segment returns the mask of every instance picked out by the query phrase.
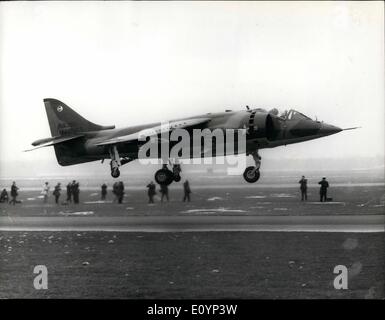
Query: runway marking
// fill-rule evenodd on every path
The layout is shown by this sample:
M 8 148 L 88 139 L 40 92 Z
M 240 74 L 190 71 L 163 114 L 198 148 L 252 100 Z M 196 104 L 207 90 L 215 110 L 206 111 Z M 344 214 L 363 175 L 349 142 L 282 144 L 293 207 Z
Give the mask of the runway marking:
M 266 196 L 261 196 L 258 195 L 254 196 L 247 196 L 244 198 L 249 199 L 259 199 L 266 198 Z
M 113 203 L 113 201 L 106 201 L 102 200 L 98 200 L 96 201 L 85 201 L 84 204 L 102 204 L 109 203 Z
M 281 193 L 279 194 L 271 194 L 271 197 L 282 198 L 295 198 L 296 196 L 289 194 Z
M 58 205 L 54 204 L 47 203 L 44 203 L 40 204 L 30 204 L 22 205 L 22 208 L 42 208 L 42 209 L 58 207 Z
M 173 228 L 153 229 L 149 228 L 134 228 L 130 229 L 126 228 L 122 229 L 117 227 L 99 228 L 86 227 L 82 228 L 56 228 L 52 227 L 38 228 L 14 228 L 0 227 L 0 231 L 11 232 L 17 231 L 20 232 L 89 232 L 120 232 L 143 233 L 161 233 L 196 232 L 311 232 L 334 233 L 381 233 L 385 232 L 384 228 L 373 228 L 369 229 L 355 228 L 348 229 L 344 228 L 336 228 L 332 230 L 318 227 L 310 228 L 287 228 L 285 225 L 280 228 L 276 227 L 271 227 L 249 228 L 247 227 L 234 229 L 232 226 L 214 229 L 206 228 L 191 228 L 187 229 Z
M 8 217 L 0 217 L 0 231 L 104 231 L 127 232 L 215 232 L 226 231 L 237 232 L 242 231 L 309 232 L 384 232 L 385 215 L 369 215 L 365 216 L 359 215 L 317 216 L 228 216 L 221 215 L 211 216 L 135 216 L 113 217 L 78 216 L 66 216 L 57 217 L 14 217 L 11 222 Z
M 94 213 L 94 211 L 90 211 L 74 212 L 63 212 L 61 211 L 58 213 L 66 216 L 82 216 L 93 215 Z
M 345 207 L 346 203 L 344 202 L 338 202 L 329 201 L 325 202 L 307 202 L 307 204 L 323 205 L 333 205 L 331 204 L 338 205 L 336 204 L 340 205 L 344 205 Z
M 213 196 L 215 197 L 208 198 L 207 201 L 211 201 L 222 200 L 224 199 L 221 197 Z
M 218 208 L 216 209 L 192 209 L 184 211 L 181 211 L 181 213 L 193 213 L 210 212 L 214 213 L 217 212 L 237 212 L 241 213 L 243 212 L 247 212 L 247 211 L 239 209 L 230 209 L 222 208 Z

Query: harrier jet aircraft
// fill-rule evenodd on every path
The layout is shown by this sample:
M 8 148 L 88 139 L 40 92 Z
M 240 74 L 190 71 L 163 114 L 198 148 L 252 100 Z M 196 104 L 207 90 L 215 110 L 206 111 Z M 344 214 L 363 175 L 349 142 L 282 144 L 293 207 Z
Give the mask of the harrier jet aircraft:
M 54 147 L 57 160 L 60 165 L 65 166 L 100 160 L 110 159 L 111 176 L 117 178 L 120 174 L 120 166 L 138 158 L 138 152 L 144 142 L 139 139 L 140 131 L 152 129 L 159 134 L 160 123 L 155 123 L 118 129 L 113 126 L 103 126 L 92 123 L 81 116 L 61 101 L 47 97 L 44 102 L 52 137 L 38 140 L 31 143 L 35 148 L 28 151 L 43 147 L 50 146 Z M 275 109 L 268 111 L 258 108 L 253 110 L 246 106 L 246 110 L 233 111 L 229 110 L 218 113 L 210 113 L 188 118 L 170 121 L 169 126 L 169 133 L 174 130 L 182 128 L 189 131 L 196 129 L 222 130 L 231 129 L 246 129 L 246 155 L 252 155 L 256 165 L 245 168 L 243 176 L 248 183 L 256 182 L 260 176 L 260 170 L 261 158 L 258 151 L 264 148 L 269 148 L 296 143 L 319 138 L 337 133 L 344 129 L 312 119 L 297 111 L 292 109 L 281 114 Z M 180 165 L 176 161 L 172 166 L 172 170 L 168 169 L 166 164 L 155 173 L 155 180 L 160 184 L 169 184 L 173 181 L 180 181 Z M 214 149 L 213 156 L 217 156 Z

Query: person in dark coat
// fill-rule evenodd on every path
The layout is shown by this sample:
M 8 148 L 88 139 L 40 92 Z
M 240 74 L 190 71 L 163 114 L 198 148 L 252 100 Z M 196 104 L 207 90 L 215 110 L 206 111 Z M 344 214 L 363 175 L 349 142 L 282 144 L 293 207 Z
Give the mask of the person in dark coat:
M 117 193 L 118 203 L 121 204 L 123 200 L 124 194 L 125 193 L 124 190 L 124 185 L 122 181 L 118 181 L 120 182 L 117 185 Z
M 168 202 L 169 200 L 168 186 L 164 184 L 161 184 L 160 187 L 161 198 L 161 202 L 163 202 L 163 199 L 165 196 Z
M 72 202 L 72 186 L 70 182 L 69 182 L 66 187 L 67 199 L 65 200 L 69 203 Z
M 18 191 L 19 189 L 16 185 L 15 181 L 13 181 L 11 188 L 11 192 L 10 192 L 12 200 L 8 203 L 12 203 L 14 206 L 17 202 Z
M 184 189 L 184 196 L 183 201 L 184 203 L 187 199 L 187 201 L 190 202 L 190 197 L 191 191 L 190 187 L 189 182 L 190 181 L 186 180 L 183 185 Z
M 59 201 L 61 189 L 61 183 L 57 183 L 57 184 L 54 188 L 53 194 L 55 198 L 55 203 L 58 204 L 59 204 Z
M 113 185 L 112 190 L 112 194 L 113 192 L 114 197 L 113 201 L 114 203 L 118 201 L 118 191 L 119 193 L 118 188 L 119 190 L 118 182 L 115 182 Z
M 107 191 L 107 186 L 104 182 L 103 185 L 101 187 L 101 200 L 105 200 L 106 199 Z
M 299 181 L 301 193 L 301 201 L 307 200 L 307 178 L 306 180 L 305 176 L 302 176 L 301 180 Z
M 153 199 L 156 193 L 156 187 L 152 180 L 146 187 L 148 188 L 148 191 L 149 203 L 154 203 L 154 199 Z
M 0 203 L 4 203 L 2 202 L 8 203 L 9 199 L 8 193 L 6 189 L 4 188 L 1 193 L 0 198 Z
M 327 189 L 329 186 L 329 184 L 325 177 L 323 177 L 321 181 L 317 184 L 319 184 L 321 185 L 320 190 L 320 202 L 326 201 L 327 199 Z
M 74 179 L 71 185 L 71 191 L 73 198 L 75 204 L 79 204 L 79 192 L 80 194 L 79 183 L 76 181 Z

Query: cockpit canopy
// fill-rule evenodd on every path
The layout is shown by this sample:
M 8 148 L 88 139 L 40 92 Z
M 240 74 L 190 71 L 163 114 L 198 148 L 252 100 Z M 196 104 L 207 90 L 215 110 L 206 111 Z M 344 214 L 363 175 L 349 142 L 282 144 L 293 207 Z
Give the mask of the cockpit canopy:
M 286 110 L 279 114 L 279 110 L 276 108 L 274 108 L 270 110 L 269 109 L 268 113 L 276 116 L 282 119 L 283 120 L 312 120 L 311 118 L 305 115 L 304 114 L 293 109 Z M 257 108 L 253 110 L 264 112 L 268 112 L 264 109 L 262 108 Z
M 291 110 L 286 110 L 282 113 L 281 113 L 280 117 L 285 120 L 312 120 L 311 118 L 293 109 L 289 109 Z

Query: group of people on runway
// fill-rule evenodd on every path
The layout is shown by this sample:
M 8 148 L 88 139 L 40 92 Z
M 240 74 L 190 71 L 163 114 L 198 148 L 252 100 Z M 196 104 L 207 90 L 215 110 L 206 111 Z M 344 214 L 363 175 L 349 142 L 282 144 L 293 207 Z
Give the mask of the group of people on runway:
M 15 205 L 16 203 L 20 203 L 21 202 L 17 200 L 18 192 L 19 188 L 16 186 L 16 182 L 14 180 L 11 186 L 10 197 L 11 195 L 11 200 L 9 200 L 9 198 L 7 190 L 4 188 L 1 193 L 0 196 L 0 203 L 7 203 Z
M 66 187 L 67 199 L 61 204 L 68 204 L 70 203 L 79 204 L 79 195 L 80 193 L 79 182 L 75 180 L 68 183 Z M 14 205 L 21 202 L 17 200 L 17 198 L 19 189 L 14 181 L 11 186 L 10 196 L 12 197 L 10 201 L 7 190 L 4 188 L 0 195 L 0 203 L 9 203 Z M 112 192 L 114 196 L 114 202 L 122 203 L 125 194 L 123 181 L 113 183 Z M 320 186 L 320 202 L 331 201 L 327 196 L 327 189 L 329 188 L 329 184 L 325 176 L 318 183 Z M 299 181 L 301 194 L 301 201 L 307 201 L 308 180 L 303 176 Z M 146 187 L 149 200 L 149 203 L 154 203 L 154 198 L 157 193 L 156 190 L 156 186 L 152 180 Z M 185 180 L 183 184 L 183 192 L 184 190 L 183 202 L 187 201 L 190 202 L 190 197 L 191 191 L 189 181 Z M 49 182 L 45 182 L 41 193 L 43 196 L 43 203 L 47 203 L 49 198 L 50 188 Z M 159 190 L 161 195 L 160 201 L 163 202 L 165 198 L 169 202 L 169 191 L 167 185 L 161 185 Z M 61 195 L 61 184 L 60 182 L 56 184 L 52 193 L 55 199 L 55 203 L 59 205 L 59 199 Z M 101 200 L 104 201 L 107 195 L 107 186 L 104 182 L 101 187 Z
M 148 191 L 147 193 L 149 198 L 149 203 L 154 203 L 154 197 L 156 194 L 156 185 L 155 185 L 152 180 L 146 187 L 147 187 Z M 190 196 L 191 192 L 190 185 L 188 180 L 184 180 L 186 181 L 183 184 L 183 192 L 184 190 L 183 202 L 188 201 L 189 203 L 191 199 Z M 161 183 L 160 187 L 161 201 L 162 203 L 165 197 L 167 201 L 169 201 L 169 195 L 168 186 Z
M 79 195 L 80 193 L 79 184 L 76 180 L 72 180 L 74 181 L 68 183 L 66 187 L 67 197 L 66 201 L 62 203 L 64 204 L 68 204 L 72 202 L 76 204 L 80 203 L 79 202 Z M 49 182 L 45 182 L 45 183 L 41 192 L 43 196 L 43 203 L 47 203 L 50 191 L 50 187 Z M 60 182 L 55 185 L 52 195 L 55 197 L 55 203 L 59 205 L 59 199 L 61 195 L 61 184 Z
M 329 186 L 329 184 L 325 177 L 323 177 L 321 181 L 317 182 L 320 186 L 320 202 L 324 202 L 329 201 L 329 198 L 327 196 L 327 190 Z M 307 184 L 308 180 L 304 177 L 306 176 L 302 176 L 301 180 L 299 181 L 301 194 L 301 201 L 307 201 Z
M 68 183 L 66 187 L 67 199 L 61 204 L 71 204 L 69 203 L 79 204 L 79 197 L 80 193 L 79 182 L 75 180 Z M 19 188 L 16 186 L 16 182 L 13 182 L 11 188 L 11 201 L 9 198 L 7 190 L 4 188 L 0 195 L 0 203 L 9 203 L 14 205 L 21 202 L 17 200 Z M 123 181 L 113 183 L 112 192 L 114 196 L 114 202 L 122 203 L 125 194 Z M 149 203 L 154 203 L 154 198 L 157 193 L 156 190 L 156 186 L 152 181 L 146 186 Z M 45 182 L 42 189 L 41 194 L 43 198 L 43 203 L 47 203 L 49 198 L 51 188 L 49 182 Z M 183 202 L 191 200 L 190 196 L 191 192 L 189 181 L 185 180 L 183 184 L 184 195 L 183 198 Z M 55 185 L 52 194 L 55 199 L 55 203 L 58 205 L 62 190 L 60 182 Z M 167 185 L 160 185 L 161 202 L 163 202 L 164 198 L 169 202 L 169 193 Z M 104 201 L 107 195 L 107 186 L 104 182 L 101 187 L 101 200 Z
M 124 196 L 125 192 L 124 183 L 121 181 L 113 183 L 112 192 L 114 196 L 114 202 L 122 203 Z M 149 203 L 154 203 L 154 198 L 157 193 L 156 190 L 156 186 L 152 180 L 146 187 L 147 189 L 147 194 L 149 199 Z M 188 201 L 189 203 L 191 191 L 188 179 L 183 183 L 183 187 L 184 193 L 183 202 Z M 161 196 L 160 201 L 163 202 L 165 198 L 169 202 L 169 191 L 167 185 L 161 184 L 159 189 Z M 104 182 L 101 188 L 101 200 L 105 200 L 107 195 L 107 186 Z

